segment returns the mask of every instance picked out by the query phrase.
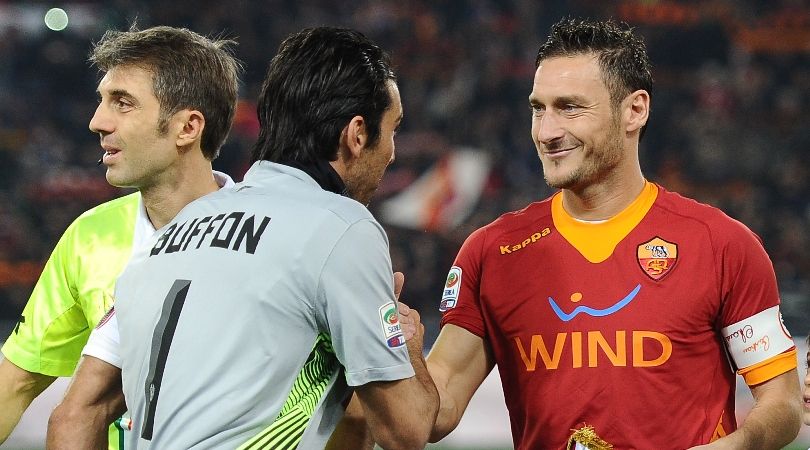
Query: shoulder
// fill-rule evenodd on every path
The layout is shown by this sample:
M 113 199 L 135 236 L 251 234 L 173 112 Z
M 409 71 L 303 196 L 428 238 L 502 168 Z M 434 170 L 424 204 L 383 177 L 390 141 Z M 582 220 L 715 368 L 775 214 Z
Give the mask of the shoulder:
M 96 239 L 100 236 L 113 236 L 122 237 L 128 233 L 122 233 L 122 230 L 134 230 L 134 226 L 137 219 L 140 206 L 140 193 L 136 192 L 101 204 L 84 212 L 71 223 L 64 233 L 60 242 L 79 240 L 83 241 Z
M 364 205 L 348 197 L 324 190 L 307 175 L 296 169 L 279 164 L 264 161 L 255 164 L 245 176 L 245 180 L 230 189 L 223 189 L 206 197 L 213 199 L 228 199 L 229 202 L 272 211 L 294 212 L 297 217 L 308 220 L 332 220 L 350 225 L 362 220 L 374 220 L 373 216 Z M 255 196 L 265 197 L 265 201 L 255 202 Z
M 386 232 L 382 226 L 365 206 L 355 200 L 330 192 L 322 191 L 324 203 L 313 205 L 316 209 L 309 215 L 316 222 L 320 222 L 323 227 L 332 230 L 328 233 L 334 237 L 336 244 L 339 239 L 345 243 L 356 243 L 352 253 L 356 258 L 358 256 L 356 250 L 357 246 L 363 246 L 367 248 L 375 243 L 380 244 L 376 247 L 388 253 L 388 240 Z M 327 234 L 318 234 L 327 238 Z
M 350 198 L 315 187 L 300 184 L 291 188 L 287 186 L 276 187 L 272 186 L 241 186 L 237 184 L 235 188 L 221 190 L 206 197 L 204 201 L 197 201 L 191 204 L 195 207 L 187 208 L 191 211 L 200 210 L 204 211 L 211 207 L 221 209 L 223 203 L 227 203 L 230 209 L 239 208 L 246 210 L 260 211 L 269 215 L 292 214 L 299 220 L 331 223 L 348 227 L 355 223 L 367 220 L 376 222 L 375 218 L 365 206 Z M 261 197 L 262 201 L 257 201 L 257 197 Z
M 681 195 L 664 189 L 659 186 L 659 195 L 654 206 L 675 216 L 680 220 L 689 221 L 705 229 L 711 237 L 712 241 L 728 244 L 756 241 L 760 241 L 759 237 L 743 223 L 729 216 L 718 208 Z
M 350 225 L 357 222 L 369 220 L 376 223 L 376 220 L 369 210 L 362 204 L 350 198 L 329 192 L 323 191 L 324 198 L 326 201 L 323 207 L 338 220 Z
M 84 212 L 74 222 L 74 224 L 83 224 L 106 223 L 109 225 L 108 221 L 113 220 L 117 221 L 126 220 L 134 221 L 137 214 L 140 203 L 141 196 L 139 192 L 135 192 L 103 203 Z
M 505 213 L 490 223 L 480 228 L 471 234 L 469 239 L 489 239 L 510 234 L 517 232 L 524 234 L 528 231 L 542 231 L 540 230 L 533 230 L 540 224 L 551 221 L 551 196 L 545 200 L 534 202 L 521 209 Z M 541 229 L 546 226 L 540 226 Z

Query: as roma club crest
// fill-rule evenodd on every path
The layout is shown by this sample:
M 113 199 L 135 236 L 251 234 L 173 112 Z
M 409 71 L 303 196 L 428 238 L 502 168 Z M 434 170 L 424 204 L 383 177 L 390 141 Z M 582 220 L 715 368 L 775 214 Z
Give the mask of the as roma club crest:
M 637 251 L 637 257 L 640 267 L 645 274 L 654 280 L 659 280 L 670 272 L 677 262 L 678 252 L 677 244 L 656 237 L 638 246 Z

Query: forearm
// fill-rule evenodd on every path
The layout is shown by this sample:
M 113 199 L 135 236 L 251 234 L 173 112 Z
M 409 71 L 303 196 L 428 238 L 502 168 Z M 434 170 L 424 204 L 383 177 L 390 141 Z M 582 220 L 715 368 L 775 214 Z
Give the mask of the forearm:
M 780 449 L 792 441 L 797 436 L 801 422 L 801 410 L 799 385 L 797 371 L 793 369 L 756 386 L 752 386 L 751 390 L 754 397 L 754 406 L 738 430 L 708 445 L 697 448 L 726 449 L 750 449 L 755 450 Z
M 440 401 L 437 417 L 430 435 L 430 442 L 437 442 L 453 431 L 460 421 L 472 396 L 493 368 L 494 364 L 489 348 L 481 337 L 477 336 L 462 328 L 452 325 L 447 325 L 442 330 L 427 358 L 427 367 L 437 389 Z
M 407 395 L 397 395 L 397 407 L 388 410 L 386 415 L 377 414 L 366 410 L 366 417 L 375 441 L 383 448 L 422 449 L 427 444 L 439 405 L 439 397 L 434 384 L 425 366 L 425 361 L 421 351 L 421 345 L 408 346 L 415 377 L 401 381 L 408 386 Z
M 348 448 L 362 450 L 371 450 L 374 446 L 373 439 L 367 425 L 360 402 L 356 395 L 353 395 L 349 404 L 343 417 L 336 427 L 327 444 L 324 450 L 339 450 Z
M 411 362 L 415 372 L 415 378 L 422 390 L 423 397 L 416 405 L 411 405 L 409 410 L 414 412 L 424 419 L 423 423 L 426 436 L 429 436 L 432 429 L 435 423 L 439 408 L 440 402 L 439 394 L 432 378 L 428 370 L 424 356 L 422 352 L 421 339 L 418 346 L 408 346 Z
M 434 443 L 439 441 L 445 437 L 457 427 L 461 417 L 461 414 L 453 398 L 444 386 L 437 385 L 437 389 L 440 401 L 436 419 L 430 434 L 429 442 Z
M 55 377 L 47 376 L 28 372 L 14 365 L 4 358 L 0 363 L 0 412 L 0 444 L 5 441 L 17 425 L 22 415 L 34 399 L 54 381 Z
M 0 445 L 6 440 L 18 423 L 23 413 L 30 404 L 33 398 L 27 399 L 19 398 L 22 396 L 16 395 L 4 386 L 0 390 L 0 410 L 2 410 L 2 414 L 0 414 Z
M 90 356 L 81 358 L 76 372 L 63 400 L 52 413 L 48 423 L 47 446 L 48 450 L 85 449 L 107 449 L 107 427 L 126 410 L 126 406 L 121 384 L 121 374 L 119 368 L 99 359 Z
M 0 417 L 0 444 L 6 441 L 11 433 L 19 422 L 23 412 L 27 406 L 22 406 L 18 404 L 6 402 L 5 399 L 0 399 L 0 406 L 3 410 L 3 414 Z
M 408 347 L 415 376 L 410 378 L 393 382 L 385 382 L 377 384 L 372 388 L 364 386 L 358 392 L 369 428 L 376 443 L 386 450 L 397 449 L 421 449 L 425 447 L 436 416 L 438 405 L 438 394 L 425 366 L 424 358 L 421 353 L 421 343 L 412 346 L 409 340 Z M 378 394 L 371 396 L 369 391 L 374 391 Z
M 102 409 L 83 409 L 79 411 L 67 406 L 63 403 L 56 408 L 50 417 L 48 424 L 46 447 L 49 450 L 107 449 L 108 444 L 107 430 L 109 425 L 118 416 Z
M 795 439 L 799 431 L 801 416 L 800 404 L 797 397 L 792 399 L 786 399 L 780 402 L 773 401 L 766 404 L 756 404 L 752 409 L 741 426 L 734 432 L 721 439 L 727 448 L 756 450 L 781 449 Z

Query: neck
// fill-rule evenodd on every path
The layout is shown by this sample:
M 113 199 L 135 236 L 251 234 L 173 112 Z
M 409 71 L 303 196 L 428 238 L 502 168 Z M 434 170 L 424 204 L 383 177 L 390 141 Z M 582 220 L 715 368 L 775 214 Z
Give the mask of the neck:
M 165 175 L 166 179 L 149 186 L 140 189 L 144 205 L 149 218 L 155 229 L 159 229 L 168 223 L 189 203 L 209 193 L 216 191 L 219 187 L 213 175 L 210 161 L 204 160 L 190 167 L 178 168 Z
M 614 171 L 614 175 L 597 183 L 593 183 L 581 188 L 563 189 L 563 205 L 565 209 L 572 217 L 582 220 L 606 220 L 618 214 L 630 205 L 642 191 L 646 182 L 637 164 L 632 170 Z
M 341 195 L 345 195 L 346 186 L 340 173 L 336 171 L 333 163 L 322 160 L 318 160 L 314 162 L 301 162 L 287 160 L 280 163 L 304 171 L 317 182 L 322 189 Z

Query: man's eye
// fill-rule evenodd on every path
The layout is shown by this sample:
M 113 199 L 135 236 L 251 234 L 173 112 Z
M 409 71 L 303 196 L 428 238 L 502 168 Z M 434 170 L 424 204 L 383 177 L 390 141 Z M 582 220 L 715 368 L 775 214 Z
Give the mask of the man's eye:
M 119 108 L 120 109 L 126 109 L 131 107 L 130 103 L 123 99 L 119 99 L 115 101 L 114 102 L 115 107 Z

